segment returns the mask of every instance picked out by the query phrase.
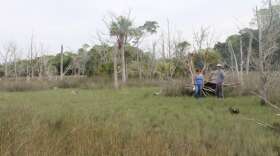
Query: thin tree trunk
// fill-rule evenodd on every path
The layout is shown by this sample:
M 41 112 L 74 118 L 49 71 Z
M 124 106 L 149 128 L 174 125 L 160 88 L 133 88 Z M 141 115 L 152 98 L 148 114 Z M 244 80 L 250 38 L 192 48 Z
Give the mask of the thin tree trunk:
M 243 45 L 242 36 L 240 39 L 240 77 L 241 87 L 243 84 Z
M 17 71 L 17 65 L 16 56 L 14 59 L 14 66 L 15 78 L 16 82 L 18 80 Z
M 231 64 L 230 68 L 232 73 L 233 73 L 233 78 L 235 78 L 234 65 L 234 58 L 232 53 L 230 49 L 231 48 L 228 42 L 228 49 L 230 53 L 231 60 Z
M 161 49 L 162 47 L 162 58 L 165 59 L 166 58 L 165 51 L 165 42 L 164 35 L 163 33 L 161 37 L 162 37 Z
M 44 68 L 43 65 L 44 67 L 44 56 L 41 56 L 39 59 L 39 64 L 40 62 L 39 67 L 40 68 L 39 71 L 40 69 L 39 74 L 39 80 L 42 80 L 43 76 L 43 72 Z
M 142 65 L 141 61 L 143 56 L 141 55 L 143 55 L 141 52 L 139 58 L 140 58 L 139 67 L 139 76 L 141 81 L 143 78 L 143 74 Z
M 247 55 L 246 68 L 246 74 L 248 75 L 249 74 L 250 66 L 250 60 L 252 52 L 253 37 L 253 36 L 252 32 L 249 32 L 250 36 L 249 42 L 249 46 Z
M 193 56 L 188 56 L 188 65 L 187 63 L 188 69 L 189 71 L 191 76 L 192 84 L 194 84 L 194 67 L 193 60 Z
M 263 30 L 261 24 L 261 20 L 260 22 L 261 18 L 258 15 L 258 9 L 256 9 L 257 17 L 258 30 L 259 38 L 259 66 L 260 70 L 259 68 L 260 82 L 260 93 L 262 98 L 261 99 L 261 103 L 263 104 L 267 103 L 264 101 L 267 101 L 267 93 L 266 82 L 266 78 L 264 66 L 265 59 L 264 61 L 263 42 Z
M 150 79 L 154 78 L 153 77 L 155 67 L 156 61 L 155 63 L 156 59 L 155 57 L 156 47 L 156 42 L 153 43 L 153 48 L 151 49 L 153 49 L 152 53 L 152 57 L 151 68 Z
M 124 45 L 122 45 L 121 48 L 121 53 L 122 67 L 122 82 L 125 83 L 126 83 L 126 74 L 125 59 L 125 52 Z
M 238 65 L 237 59 L 233 48 L 232 45 L 233 44 L 229 41 L 228 45 L 229 43 L 229 50 L 231 53 L 235 63 L 235 68 L 237 75 L 238 81 L 240 81 L 240 75 Z
M 138 44 L 137 45 L 137 58 L 138 72 L 139 80 L 142 80 L 142 72 L 140 60 L 140 50 Z
M 128 73 L 129 75 L 128 69 L 128 65 L 127 58 L 125 58 L 125 69 L 126 73 L 125 71 L 126 75 L 126 80 L 128 80 Z
M 60 64 L 60 80 L 63 80 L 64 73 L 63 72 L 63 54 L 64 56 L 63 51 L 63 45 L 61 45 L 61 52 L 60 59 L 61 57 Z
M 119 86 L 118 81 L 118 76 L 117 61 L 117 53 L 118 49 L 116 45 L 113 52 L 113 57 L 114 71 L 114 85 L 115 89 L 118 89 Z
M 7 80 L 8 76 L 8 61 L 5 61 L 5 77 Z
M 170 29 L 170 24 L 169 20 L 167 20 L 168 30 L 168 57 L 171 58 L 171 42 Z
M 31 74 L 31 78 L 35 77 L 34 76 L 34 72 L 33 61 L 33 33 L 31 37 L 30 50 L 30 62 Z
M 30 79 L 29 66 L 28 62 L 27 64 L 26 62 L 26 80 L 29 81 Z

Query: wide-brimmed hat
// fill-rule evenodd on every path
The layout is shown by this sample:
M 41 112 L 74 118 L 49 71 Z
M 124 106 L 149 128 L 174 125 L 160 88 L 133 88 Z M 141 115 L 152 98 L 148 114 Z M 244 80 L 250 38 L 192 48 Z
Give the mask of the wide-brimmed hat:
M 223 65 L 221 64 L 217 64 L 216 67 L 223 67 Z

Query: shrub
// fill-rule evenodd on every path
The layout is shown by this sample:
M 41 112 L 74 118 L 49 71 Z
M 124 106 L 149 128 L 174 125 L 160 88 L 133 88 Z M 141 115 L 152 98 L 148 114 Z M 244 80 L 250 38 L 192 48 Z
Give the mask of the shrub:
M 59 88 L 65 88 L 63 89 L 70 88 L 76 88 L 80 87 L 82 83 L 85 83 L 80 79 L 69 79 L 65 80 L 60 80 L 56 82 L 55 81 L 55 86 Z
M 162 94 L 165 96 L 177 96 L 192 95 L 193 93 L 192 89 L 191 87 L 187 87 L 186 82 L 181 80 L 175 81 L 176 80 L 165 83 L 162 87 Z
M 163 83 L 164 85 L 165 81 L 155 80 L 149 80 L 151 79 L 147 80 L 131 79 L 129 79 L 129 80 L 126 85 L 126 86 L 131 87 L 160 87 Z
M 25 91 L 34 91 L 50 89 L 52 85 L 51 86 L 48 82 L 38 81 L 27 81 L 23 80 L 17 81 L 13 81 L 5 80 L 0 83 L 0 91 L 18 92 Z

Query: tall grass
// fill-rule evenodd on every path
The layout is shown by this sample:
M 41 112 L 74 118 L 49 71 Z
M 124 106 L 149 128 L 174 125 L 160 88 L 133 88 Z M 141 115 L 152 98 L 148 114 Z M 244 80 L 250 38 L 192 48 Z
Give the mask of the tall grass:
M 161 90 L 163 95 L 166 96 L 174 97 L 179 96 L 191 96 L 193 95 L 193 91 L 191 85 L 191 83 L 186 82 L 188 81 L 182 80 L 171 80 L 173 81 L 169 81 L 161 85 Z M 189 83 L 189 87 L 188 85 Z
M 35 91 L 52 89 L 56 88 L 69 89 L 67 88 L 86 89 L 94 89 L 109 88 L 113 88 L 113 83 L 111 78 L 107 77 L 95 77 L 91 78 L 85 77 L 66 77 L 62 80 L 56 79 L 49 80 L 47 79 L 41 80 L 35 79 L 27 81 L 28 80 L 22 79 L 18 79 L 17 81 L 14 79 L 6 79 L 0 80 L 0 91 L 16 92 L 31 91 Z M 131 79 L 125 84 L 121 84 L 121 87 L 157 87 L 164 83 L 165 82 L 154 80 L 145 80 Z
M 106 87 L 109 88 L 112 86 L 110 81 L 106 79 L 102 79 L 82 78 L 76 78 L 72 77 L 74 78 L 66 78 L 63 80 L 40 80 L 36 79 L 28 81 L 23 79 L 19 80 L 8 80 L 10 79 L 0 81 L 0 91 L 17 92 L 30 91 L 49 90 L 47 89 L 62 88 L 62 89 L 73 88 L 89 89 L 98 88 L 102 88 Z
M 231 156 L 242 155 L 275 155 L 279 154 L 280 145 L 279 134 L 267 128 L 260 127 L 254 123 L 243 119 L 247 117 L 254 117 L 271 124 L 279 122 L 279 119 L 270 113 L 269 108 L 260 106 L 256 97 L 227 98 L 223 103 L 211 97 L 200 101 L 186 97 L 175 97 L 153 96 L 153 92 L 159 88 L 123 88 L 117 92 L 107 88 L 90 90 L 79 90 L 78 94 L 73 94 L 71 89 L 34 92 L 0 93 L 0 155 L 11 156 L 15 155 L 26 156 L 34 155 L 67 156 L 114 155 L 135 156 L 150 155 L 167 156 L 171 155 L 186 156 L 222 156 L 227 155 Z M 227 111 L 230 106 L 239 107 L 241 114 L 237 115 L 232 115 Z

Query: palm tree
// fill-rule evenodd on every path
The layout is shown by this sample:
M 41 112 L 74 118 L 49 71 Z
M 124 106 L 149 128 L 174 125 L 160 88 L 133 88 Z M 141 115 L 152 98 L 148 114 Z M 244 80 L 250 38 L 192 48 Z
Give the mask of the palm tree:
M 126 73 L 125 56 L 125 52 L 124 47 L 127 42 L 129 37 L 132 36 L 135 30 L 133 27 L 133 24 L 129 17 L 128 17 L 121 16 L 117 17 L 111 22 L 110 27 L 110 35 L 116 37 L 117 47 L 118 49 L 121 53 L 122 71 L 122 82 L 125 83 L 126 83 Z M 118 71 L 113 71 L 116 72 Z M 116 58 L 116 55 L 115 56 Z

